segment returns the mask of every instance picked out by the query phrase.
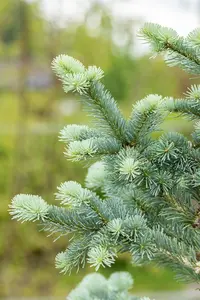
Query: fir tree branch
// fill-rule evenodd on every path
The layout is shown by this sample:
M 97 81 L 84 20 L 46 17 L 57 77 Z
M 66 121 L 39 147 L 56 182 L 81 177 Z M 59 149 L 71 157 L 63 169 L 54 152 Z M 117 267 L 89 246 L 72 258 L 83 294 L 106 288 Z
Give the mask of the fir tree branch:
M 165 58 L 166 63 L 170 66 L 178 66 L 189 72 L 193 74 L 200 74 L 200 65 L 199 52 L 195 46 L 194 48 L 188 40 L 178 36 L 176 32 L 172 28 L 163 27 L 157 24 L 150 23 L 146 23 L 140 32 L 141 37 L 145 39 L 151 46 L 154 52 L 160 53 L 164 52 Z

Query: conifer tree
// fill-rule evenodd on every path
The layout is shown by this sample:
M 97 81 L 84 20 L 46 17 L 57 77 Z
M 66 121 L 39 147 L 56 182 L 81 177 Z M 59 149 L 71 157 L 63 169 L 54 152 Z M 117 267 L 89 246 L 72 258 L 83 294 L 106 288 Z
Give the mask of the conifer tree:
M 128 120 L 124 118 L 111 94 L 107 91 L 101 82 L 103 71 L 95 66 L 86 67 L 80 62 L 73 58 L 66 55 L 60 55 L 54 59 L 52 65 L 53 69 L 62 82 L 65 92 L 73 91 L 79 94 L 84 108 L 94 120 L 94 128 L 83 125 L 68 125 L 60 132 L 60 140 L 66 144 L 65 156 L 74 162 L 83 161 L 90 165 L 84 187 L 75 181 L 64 182 L 57 188 L 56 199 L 61 205 L 49 205 L 40 196 L 20 194 L 14 197 L 10 206 L 10 215 L 19 221 L 38 221 L 48 233 L 58 233 L 60 236 L 70 234 L 70 243 L 66 250 L 58 254 L 56 258 L 56 267 L 64 273 L 70 273 L 73 268 L 77 269 L 84 266 L 86 262 L 98 270 L 100 266 L 109 267 L 115 262 L 119 253 L 128 252 L 132 254 L 133 264 L 141 264 L 152 262 L 162 265 L 172 267 L 178 279 L 188 282 L 200 282 L 200 120 L 200 85 L 194 85 L 189 88 L 186 97 L 182 99 L 164 98 L 159 95 L 149 95 L 135 104 Z M 141 29 L 140 34 L 151 46 L 154 54 L 163 54 L 168 65 L 177 66 L 192 74 L 200 74 L 200 30 L 194 30 L 185 38 L 179 36 L 174 30 L 157 25 L 148 23 Z M 196 122 L 191 139 L 178 132 L 160 132 L 157 139 L 153 133 L 160 131 L 160 125 L 170 113 L 182 115 Z

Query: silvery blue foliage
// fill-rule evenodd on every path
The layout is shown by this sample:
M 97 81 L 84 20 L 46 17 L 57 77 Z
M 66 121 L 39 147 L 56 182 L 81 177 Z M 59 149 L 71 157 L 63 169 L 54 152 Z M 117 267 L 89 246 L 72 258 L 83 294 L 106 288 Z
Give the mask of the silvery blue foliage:
M 115 272 L 110 276 L 108 280 L 102 275 L 97 273 L 93 273 L 86 275 L 79 285 L 68 295 L 67 300 L 106 300 L 151 300 L 146 297 L 137 297 L 132 295 L 127 291 L 133 286 L 133 280 L 130 274 L 126 272 Z

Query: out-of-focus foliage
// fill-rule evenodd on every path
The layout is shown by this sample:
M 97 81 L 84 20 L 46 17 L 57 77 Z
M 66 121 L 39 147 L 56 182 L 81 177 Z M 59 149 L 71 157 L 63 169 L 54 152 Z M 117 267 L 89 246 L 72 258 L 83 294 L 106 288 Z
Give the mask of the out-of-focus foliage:
M 82 24 L 76 20 L 67 20 L 63 27 L 59 27 L 55 21 L 49 21 L 45 19 L 40 8 L 41 1 L 31 1 L 1 0 L 0 5 L 0 151 L 0 250 L 1 269 L 0 274 L 0 297 L 13 296 L 51 295 L 64 296 L 83 276 L 88 269 L 78 275 L 69 278 L 59 277 L 52 263 L 54 256 L 66 243 L 60 240 L 51 251 L 51 239 L 44 239 L 44 233 L 38 233 L 34 226 L 28 227 L 12 223 L 6 209 L 13 195 L 20 192 L 39 194 L 50 200 L 60 181 L 75 180 L 82 182 L 86 171 L 78 164 L 72 164 L 66 161 L 62 154 L 64 150 L 62 144 L 58 142 L 57 136 L 59 131 L 65 124 L 76 123 L 85 123 L 89 121 L 80 112 L 80 107 L 74 104 L 72 93 L 67 99 L 56 80 L 51 74 L 50 66 L 53 57 L 60 53 L 69 54 L 83 61 L 85 65 L 92 64 L 100 66 L 106 73 L 104 83 L 118 101 L 124 113 L 128 116 L 133 102 L 142 98 L 151 93 L 161 94 L 165 96 L 180 96 L 189 84 L 189 79 L 186 74 L 176 69 L 166 68 L 163 62 L 159 60 L 153 62 L 146 57 L 133 57 L 134 37 L 132 33 L 134 22 L 114 19 L 106 7 L 94 2 L 84 16 Z M 159 272 L 154 268 L 134 269 L 130 268 L 127 256 L 120 261 L 115 270 L 125 269 L 135 274 L 138 289 L 165 289 L 167 281 L 169 289 L 177 288 L 177 284 L 172 281 L 170 272 L 165 271 Z M 176 125 L 169 122 L 167 126 L 181 126 L 179 121 Z
M 93 300 L 93 299 L 100 300 L 151 300 L 146 297 L 139 298 L 134 296 L 129 293 L 129 290 L 132 286 L 134 281 L 131 276 L 128 272 L 115 272 L 107 279 L 103 276 L 101 274 L 93 273 L 86 276 L 84 278 L 75 289 L 71 291 L 66 300 L 86 300 L 84 299 Z
M 8 0 L 0 2 L 0 18 L 1 22 L 0 31 L 0 55 L 10 57 L 10 59 L 15 58 L 20 55 L 20 51 L 21 35 L 23 31 L 23 27 L 26 26 L 28 31 L 31 35 L 31 39 L 26 38 L 29 42 L 29 46 L 30 56 L 34 56 L 35 54 L 40 55 L 45 52 L 46 47 L 45 40 L 45 26 L 46 22 L 39 8 L 38 1 L 33 1 L 30 3 L 21 0 L 17 1 L 13 0 Z

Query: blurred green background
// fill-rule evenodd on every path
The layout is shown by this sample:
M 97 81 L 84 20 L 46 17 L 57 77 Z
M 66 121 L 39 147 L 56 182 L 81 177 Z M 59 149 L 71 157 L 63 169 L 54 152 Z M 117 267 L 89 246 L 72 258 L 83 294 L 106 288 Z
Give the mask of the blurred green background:
M 151 93 L 155 93 L 169 96 L 180 97 L 191 83 L 198 82 L 177 68 L 168 68 L 160 58 L 149 60 L 149 53 L 135 49 L 136 38 L 134 33 L 143 23 L 143 19 L 131 17 L 118 18 L 112 12 L 112 5 L 107 1 L 87 1 L 87 6 L 84 1 L 79 1 L 79 14 L 74 16 L 66 15 L 63 9 L 63 3 L 68 1 L 56 0 L 49 1 L 46 5 L 50 6 L 54 2 L 55 11 L 52 17 L 45 13 L 45 7 L 43 1 L 0 0 L 0 7 L 0 232 L 0 297 L 41 296 L 65 296 L 80 280 L 86 272 L 95 271 L 88 267 L 78 273 L 74 273 L 70 276 L 60 275 L 54 267 L 54 258 L 56 253 L 66 248 L 67 239 L 63 237 L 53 244 L 53 237 L 46 237 L 45 233 L 39 231 L 34 224 L 21 224 L 11 221 L 8 211 L 9 200 L 17 193 L 39 194 L 50 203 L 54 203 L 54 194 L 58 185 L 62 182 L 68 180 L 76 180 L 83 183 L 86 170 L 82 165 L 66 161 L 63 154 L 64 146 L 58 140 L 58 132 L 67 123 L 90 123 L 73 94 L 64 94 L 60 83 L 54 76 L 51 70 L 51 61 L 57 55 L 62 53 L 71 55 L 82 61 L 86 65 L 96 65 L 101 67 L 105 72 L 104 84 L 112 92 L 124 114 L 128 117 L 133 103 Z M 138 268 L 130 266 L 130 256 L 124 254 L 117 262 L 112 269 L 101 270 L 105 275 L 114 270 L 126 270 L 132 273 L 136 282 L 135 291 L 182 289 L 182 285 L 175 282 L 171 272 L 163 269 L 159 270 L 153 266 Z M 167 121 L 164 128 L 182 131 L 189 135 L 192 126 L 178 118 L 177 121 Z

